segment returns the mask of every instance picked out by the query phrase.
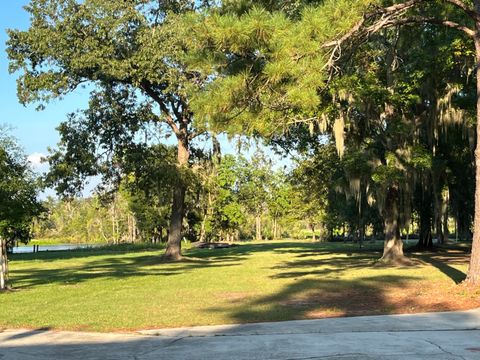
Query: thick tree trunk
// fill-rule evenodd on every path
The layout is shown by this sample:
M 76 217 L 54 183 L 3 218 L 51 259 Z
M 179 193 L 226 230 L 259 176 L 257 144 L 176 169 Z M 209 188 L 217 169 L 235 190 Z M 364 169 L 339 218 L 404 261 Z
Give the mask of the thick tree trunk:
M 188 167 L 189 153 L 187 135 L 182 138 L 179 138 L 178 142 L 177 163 L 179 170 L 179 179 L 176 184 L 174 190 L 169 232 L 168 235 L 168 239 L 164 258 L 168 260 L 177 260 L 181 259 L 181 251 L 182 227 L 185 209 L 185 198 L 186 188 L 184 183 L 183 174 L 184 170 Z
M 474 225 L 474 231 L 473 236 L 471 257 L 466 279 L 465 282 L 469 285 L 476 286 L 480 285 L 480 23 L 477 22 L 476 27 L 477 33 L 475 37 L 476 61 L 477 65 L 476 69 L 477 85 L 477 113 L 476 136 L 475 165 L 476 172 L 475 191 L 475 202 Z M 475 0 L 475 7 L 478 14 L 480 14 L 480 0 Z
M 398 185 L 393 185 L 388 187 L 384 210 L 385 238 L 383 255 L 380 261 L 386 263 L 395 265 L 396 264 L 406 264 L 410 261 L 403 255 L 403 243 L 400 237 L 399 215 L 399 192 Z
M 255 237 L 257 241 L 261 241 L 262 240 L 261 223 L 261 216 L 259 215 L 258 214 L 255 218 L 255 231 L 256 235 Z

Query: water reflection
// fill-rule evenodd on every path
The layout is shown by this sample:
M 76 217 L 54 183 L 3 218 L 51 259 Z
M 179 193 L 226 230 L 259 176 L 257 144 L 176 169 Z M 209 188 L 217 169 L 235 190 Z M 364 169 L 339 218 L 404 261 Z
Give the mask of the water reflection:
M 60 244 L 58 245 L 35 245 L 37 247 L 36 251 L 58 251 L 78 249 L 96 247 L 100 245 L 96 244 Z M 24 246 L 19 246 L 12 248 L 12 253 L 34 253 L 34 245 L 23 245 Z

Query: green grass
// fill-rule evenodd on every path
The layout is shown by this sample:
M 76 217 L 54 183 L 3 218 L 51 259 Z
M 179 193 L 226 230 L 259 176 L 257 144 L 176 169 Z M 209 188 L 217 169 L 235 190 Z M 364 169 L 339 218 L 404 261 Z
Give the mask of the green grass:
M 368 302 L 381 313 L 395 312 L 396 307 L 389 303 L 383 291 L 390 286 L 401 288 L 417 281 L 451 283 L 458 282 L 466 270 L 467 263 L 461 261 L 443 269 L 427 262 L 420 266 L 408 268 L 385 268 L 372 266 L 379 255 L 378 249 L 371 246 L 359 251 L 357 245 L 285 241 L 243 244 L 229 249 L 190 249 L 185 252 L 191 258 L 177 263 L 161 263 L 160 258 L 163 251 L 160 247 L 144 246 L 122 246 L 70 251 L 12 255 L 10 263 L 11 277 L 15 291 L 0 293 L 0 327 L 24 327 L 33 328 L 48 327 L 62 329 L 105 331 L 232 323 L 300 319 L 331 314 L 352 315 L 352 295 L 361 294 L 361 301 Z

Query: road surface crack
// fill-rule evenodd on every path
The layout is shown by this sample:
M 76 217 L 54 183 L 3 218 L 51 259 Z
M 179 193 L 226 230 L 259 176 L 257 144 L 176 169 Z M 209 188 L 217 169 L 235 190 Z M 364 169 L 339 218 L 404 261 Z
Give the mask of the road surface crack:
M 454 354 L 453 353 L 446 350 L 444 348 L 432 341 L 428 340 L 425 339 L 424 341 L 436 347 L 443 352 L 452 356 L 455 357 L 465 360 L 465 358 L 463 356 Z
M 180 337 L 176 339 L 173 340 L 164 346 L 162 347 L 165 348 L 169 347 L 182 340 L 188 337 L 183 336 L 185 337 Z

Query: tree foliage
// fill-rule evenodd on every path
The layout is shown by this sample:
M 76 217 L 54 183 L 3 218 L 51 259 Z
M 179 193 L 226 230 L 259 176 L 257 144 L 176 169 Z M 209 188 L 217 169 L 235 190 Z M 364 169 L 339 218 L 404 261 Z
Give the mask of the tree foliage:
M 8 269 L 7 248 L 11 246 L 17 241 L 26 242 L 30 239 L 32 234 L 31 229 L 32 221 L 36 216 L 40 215 L 43 209 L 37 198 L 39 187 L 27 160 L 20 148 L 16 145 L 16 141 L 7 135 L 4 129 L 0 129 L 0 290 L 4 290 L 8 285 Z

